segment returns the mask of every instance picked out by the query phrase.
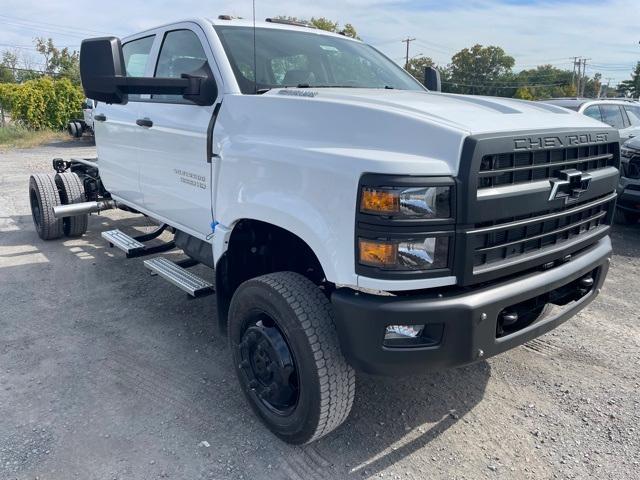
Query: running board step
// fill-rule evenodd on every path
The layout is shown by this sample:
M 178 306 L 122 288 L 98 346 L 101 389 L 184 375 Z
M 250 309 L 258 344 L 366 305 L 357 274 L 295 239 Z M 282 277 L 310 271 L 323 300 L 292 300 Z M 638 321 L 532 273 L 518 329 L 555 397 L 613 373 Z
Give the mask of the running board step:
M 190 272 L 173 262 L 163 257 L 155 257 L 144 261 L 145 267 L 181 289 L 193 297 L 197 297 L 207 295 L 214 292 L 213 285 L 200 277 Z
M 135 239 L 124 233 L 118 229 L 106 231 L 101 233 L 102 238 L 108 241 L 111 246 L 114 246 L 126 253 L 127 257 L 131 257 L 145 250 L 145 245 Z

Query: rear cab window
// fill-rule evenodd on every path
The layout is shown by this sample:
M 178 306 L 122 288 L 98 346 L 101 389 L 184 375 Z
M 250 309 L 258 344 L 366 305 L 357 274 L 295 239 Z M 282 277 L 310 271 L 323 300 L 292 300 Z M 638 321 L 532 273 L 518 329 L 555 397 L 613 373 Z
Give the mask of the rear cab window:
M 154 76 L 166 78 L 180 78 L 182 74 L 191 74 L 202 68 L 207 62 L 207 57 L 199 37 L 192 30 L 183 29 L 166 32 L 159 54 Z M 157 94 L 152 96 L 152 100 L 175 103 L 191 103 L 183 99 L 182 95 L 159 95 Z
M 151 35 L 145 37 L 133 40 L 126 43 L 122 46 L 126 75 L 132 77 L 141 77 L 145 76 L 151 50 L 155 39 L 155 35 Z M 141 95 L 137 94 L 130 94 L 128 97 L 129 101 L 141 100 Z

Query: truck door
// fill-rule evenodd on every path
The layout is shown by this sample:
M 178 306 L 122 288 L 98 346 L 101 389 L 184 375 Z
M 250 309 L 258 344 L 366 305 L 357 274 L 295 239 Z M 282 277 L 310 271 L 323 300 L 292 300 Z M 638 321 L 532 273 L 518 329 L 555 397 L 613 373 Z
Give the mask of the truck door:
M 101 178 L 105 186 L 113 196 L 135 206 L 141 206 L 143 201 L 139 183 L 139 169 L 138 160 L 141 156 L 137 144 L 140 127 L 135 124 L 139 115 L 138 106 L 139 95 L 131 95 L 126 105 L 109 105 L 103 102 L 98 103 L 93 114 L 95 129 L 97 152 L 99 161 Z M 123 53 L 127 75 L 135 77 L 142 77 L 146 74 L 155 38 L 154 34 L 127 41 L 123 46 Z
M 151 214 L 201 239 L 211 232 L 212 210 L 212 166 L 207 157 L 207 131 L 215 106 L 197 106 L 178 95 L 152 95 L 150 99 L 140 104 L 139 116 L 137 122 L 140 133 L 140 144 L 144 153 L 139 157 L 141 187 L 144 197 L 145 209 Z M 206 62 L 215 71 L 214 60 L 204 34 L 197 25 L 187 23 L 174 26 L 164 32 L 154 71 L 155 77 L 179 77 L 184 73 L 191 73 L 199 69 Z

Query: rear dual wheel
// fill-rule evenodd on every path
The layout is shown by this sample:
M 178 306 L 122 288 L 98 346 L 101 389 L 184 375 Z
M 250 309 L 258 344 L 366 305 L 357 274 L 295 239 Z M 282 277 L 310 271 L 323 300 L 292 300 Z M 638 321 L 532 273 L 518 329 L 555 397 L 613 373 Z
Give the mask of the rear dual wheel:
M 84 187 L 79 177 L 74 173 L 60 173 L 56 174 L 35 174 L 30 177 L 29 186 L 29 195 L 33 221 L 39 237 L 44 240 L 51 240 L 59 238 L 65 235 L 69 237 L 77 237 L 82 235 L 86 232 L 88 223 L 88 215 L 86 214 L 60 219 L 55 218 L 53 214 L 53 207 L 67 204 L 80 203 L 85 201 Z
M 86 201 L 84 186 L 77 174 L 69 172 L 64 173 L 59 173 L 55 175 L 55 181 L 59 191 L 60 199 L 63 205 L 81 203 Z M 86 233 L 88 225 L 88 214 L 83 214 L 71 217 L 65 217 L 63 220 L 63 230 L 65 235 L 69 237 L 78 237 Z
M 230 305 L 228 331 L 236 372 L 244 393 L 252 408 L 270 430 L 285 441 L 295 444 L 309 443 L 327 434 L 344 422 L 352 407 L 355 391 L 355 373 L 346 362 L 340 350 L 330 302 L 316 285 L 301 275 L 291 272 L 279 272 L 251 279 L 240 286 L 234 295 Z

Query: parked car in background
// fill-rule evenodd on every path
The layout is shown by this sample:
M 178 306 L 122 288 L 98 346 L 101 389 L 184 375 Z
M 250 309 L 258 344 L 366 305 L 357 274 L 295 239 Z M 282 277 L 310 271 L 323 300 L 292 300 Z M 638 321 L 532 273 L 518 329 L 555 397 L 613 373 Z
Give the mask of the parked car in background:
M 637 223 L 640 218 L 640 137 L 628 141 L 621 147 L 621 175 L 617 189 L 618 195 L 616 218 L 620 223 Z
M 633 137 L 640 135 L 640 103 L 632 100 L 622 99 L 599 99 L 577 98 L 556 98 L 542 101 L 545 103 L 559 106 L 576 111 L 590 117 L 616 128 L 619 132 L 621 144 Z
M 91 99 L 86 98 L 83 103 L 82 107 L 83 113 L 83 118 L 71 120 L 68 124 L 67 129 L 69 134 L 73 137 L 80 138 L 86 131 L 93 136 L 94 130 L 94 126 L 93 113 L 97 102 Z

